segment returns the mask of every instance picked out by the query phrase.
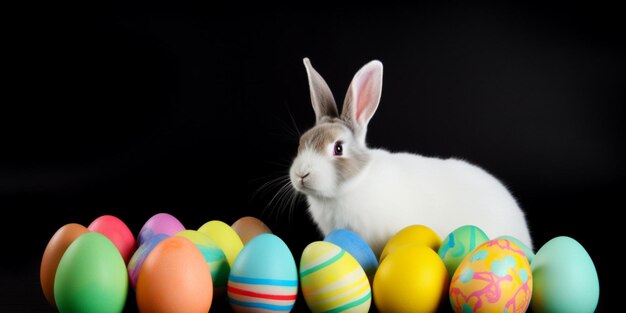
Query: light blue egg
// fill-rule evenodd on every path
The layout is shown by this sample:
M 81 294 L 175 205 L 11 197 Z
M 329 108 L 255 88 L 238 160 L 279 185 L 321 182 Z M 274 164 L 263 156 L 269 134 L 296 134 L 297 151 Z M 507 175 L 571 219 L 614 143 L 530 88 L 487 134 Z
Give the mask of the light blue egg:
M 239 313 L 246 312 L 272 311 L 281 312 L 290 312 L 297 298 L 298 286 L 298 272 L 295 260 L 286 244 L 278 236 L 271 234 L 261 234 L 249 241 L 239 253 L 233 263 L 228 279 L 227 292 L 229 301 L 234 310 Z
M 573 238 L 565 236 L 561 236 L 552 239 L 543 245 L 536 253 L 531 264 L 531 269 L 533 277 L 533 292 L 531 300 L 532 311 L 539 313 L 556 312 L 583 313 L 594 312 L 597 306 L 599 298 L 599 281 L 595 266 L 590 256 L 583 246 Z
M 356 233 L 345 229 L 338 229 L 329 233 L 324 239 L 324 241 L 332 243 L 340 247 L 352 255 L 362 267 L 366 274 L 370 282 L 373 282 L 374 275 L 379 266 L 379 262 L 370 246 Z

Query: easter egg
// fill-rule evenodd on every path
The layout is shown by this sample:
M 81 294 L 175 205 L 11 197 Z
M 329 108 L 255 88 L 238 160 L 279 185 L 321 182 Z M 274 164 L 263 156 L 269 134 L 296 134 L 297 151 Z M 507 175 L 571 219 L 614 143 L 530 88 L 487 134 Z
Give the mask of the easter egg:
M 299 271 L 303 296 L 308 307 L 313 313 L 324 312 L 340 312 L 344 311 L 357 312 L 369 312 L 372 294 L 368 279 L 363 269 L 352 255 L 333 243 L 322 241 L 317 241 L 309 244 L 302 252 Z
M 211 273 L 213 285 L 214 295 L 222 295 L 227 284 L 230 267 L 223 252 L 206 234 L 193 230 L 185 230 L 174 235 L 186 238 L 193 242 L 200 251 L 209 267 Z
M 435 312 L 444 298 L 448 287 L 448 274 L 444 264 L 435 251 L 428 246 L 419 244 L 405 246 L 394 251 L 381 262 L 374 278 L 373 291 L 375 305 L 380 312 Z
M 278 237 L 272 234 L 262 234 L 255 237 L 241 250 L 232 266 L 228 280 L 227 293 L 230 304 L 233 310 L 238 313 L 267 312 L 290 312 L 294 305 L 297 298 L 298 286 L 298 275 L 295 261 L 287 245 Z
M 500 239 L 495 239 L 486 242 L 479 246 L 464 259 L 458 267 L 450 283 L 449 298 L 454 312 L 499 312 L 522 313 L 527 310 L 531 298 L 533 286 L 533 277 L 529 263 L 522 249 L 511 241 Z
M 595 266 L 590 256 L 583 246 L 573 238 L 565 236 L 559 236 L 548 241 L 537 251 L 531 265 L 534 282 L 532 301 L 531 300 L 533 312 L 541 313 L 548 312 L 564 312 L 573 313 L 594 312 L 597 306 L 599 298 L 599 281 Z
M 137 248 L 135 252 L 129 261 L 127 266 L 131 287 L 135 288 L 139 273 L 145 259 L 149 253 L 153 250 L 156 245 L 164 239 L 170 236 L 163 234 L 158 234 L 151 237 Z
M 123 221 L 116 217 L 111 215 L 104 215 L 95 219 L 88 227 L 89 231 L 98 232 L 110 239 L 120 252 L 125 262 L 128 263 L 137 246 L 135 239 L 131 231 Z
M 193 243 L 184 237 L 173 236 L 165 239 L 156 245 L 146 258 L 140 270 L 136 288 L 136 298 L 139 311 L 144 312 L 173 312 L 204 313 L 208 312 L 212 304 L 213 294 L 211 274 L 203 256 Z
M 56 306 L 54 298 L 54 281 L 58 266 L 61 259 L 66 250 L 73 241 L 81 235 L 88 232 L 88 228 L 76 223 L 71 223 L 65 225 L 58 229 L 48 242 L 43 255 L 40 268 L 40 282 L 46 299 L 51 305 Z
M 463 259 L 479 245 L 489 240 L 486 234 L 478 227 L 471 225 L 464 225 L 451 232 L 443 241 L 438 251 L 439 256 L 441 257 L 447 269 L 449 277 L 452 277 L 456 269 Z
M 338 229 L 329 233 L 324 239 L 324 241 L 330 242 L 340 247 L 349 253 L 354 257 L 364 270 L 370 282 L 373 282 L 374 275 L 379 265 L 378 261 L 371 247 L 356 233 L 345 229 Z
M 236 257 L 243 247 L 243 243 L 237 233 L 227 224 L 221 221 L 215 220 L 206 223 L 201 226 L 198 231 L 205 234 L 218 245 L 225 255 L 229 265 L 232 267 Z
M 116 246 L 105 236 L 96 232 L 89 232 L 81 235 L 72 242 L 63 255 L 59 263 L 54 283 L 54 296 L 59 312 L 93 312 L 97 313 L 122 312 L 125 306 L 128 289 L 128 280 L 125 263 Z
M 181 231 L 185 230 L 185 228 L 181 222 L 175 217 L 170 214 L 166 213 L 158 213 L 149 218 L 144 224 L 140 230 L 139 234 L 137 238 L 137 244 L 140 245 L 146 241 L 152 236 L 159 234 L 163 234 L 171 236 Z
M 244 245 L 252 239 L 258 235 L 265 233 L 272 233 L 270 229 L 267 225 L 257 218 L 251 216 L 247 216 L 239 219 L 232 224 L 231 228 L 238 234 Z
M 494 239 L 503 239 L 508 240 L 512 242 L 521 248 L 525 254 L 530 264 L 531 263 L 532 264 L 533 259 L 535 254 L 534 254 L 533 250 L 526 245 L 518 239 L 512 236 L 507 235 L 501 236 L 500 236 Z
M 426 226 L 417 224 L 408 226 L 402 229 L 392 236 L 386 244 L 380 256 L 380 262 L 389 254 L 395 250 L 404 246 L 416 244 L 427 246 L 437 252 L 441 244 L 441 239 L 432 229 Z

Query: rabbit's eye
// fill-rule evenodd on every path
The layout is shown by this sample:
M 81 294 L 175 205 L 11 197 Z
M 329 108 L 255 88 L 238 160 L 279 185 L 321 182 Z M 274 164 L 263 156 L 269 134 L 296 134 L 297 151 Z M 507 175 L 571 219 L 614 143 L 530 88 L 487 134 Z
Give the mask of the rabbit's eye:
M 343 142 L 339 141 L 337 141 L 334 146 L 334 154 L 335 156 L 339 156 L 343 155 Z

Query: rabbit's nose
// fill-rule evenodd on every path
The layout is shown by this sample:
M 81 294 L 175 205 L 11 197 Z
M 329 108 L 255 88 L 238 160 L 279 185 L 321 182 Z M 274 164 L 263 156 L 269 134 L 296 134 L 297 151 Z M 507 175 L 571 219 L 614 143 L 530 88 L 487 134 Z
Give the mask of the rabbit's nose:
M 304 182 L 304 179 L 310 175 L 310 172 L 306 172 L 306 173 L 300 175 L 300 178 L 301 182 Z

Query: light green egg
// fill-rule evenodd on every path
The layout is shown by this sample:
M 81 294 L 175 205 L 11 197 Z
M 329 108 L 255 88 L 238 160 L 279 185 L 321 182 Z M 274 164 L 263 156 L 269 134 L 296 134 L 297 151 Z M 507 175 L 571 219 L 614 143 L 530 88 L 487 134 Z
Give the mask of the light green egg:
M 54 294 L 57 307 L 60 313 L 84 312 L 103 313 L 118 313 L 123 311 L 126 301 L 128 289 L 128 276 L 125 263 L 120 253 L 114 244 L 105 236 L 96 232 L 90 232 L 82 235 L 72 242 L 63 255 L 58 266 L 54 283 Z
M 583 246 L 573 238 L 565 236 L 561 236 L 552 239 L 543 245 L 537 252 L 531 264 L 531 268 L 534 281 L 531 305 L 534 312 L 541 313 L 556 312 L 583 313 L 594 312 L 599 301 L 599 281 L 595 266 L 590 256 Z
M 466 256 L 472 252 L 476 247 L 489 240 L 486 234 L 479 227 L 472 225 L 464 225 L 451 232 L 443 241 L 438 251 L 439 255 L 445 264 L 449 277 L 453 276 L 456 269 Z

